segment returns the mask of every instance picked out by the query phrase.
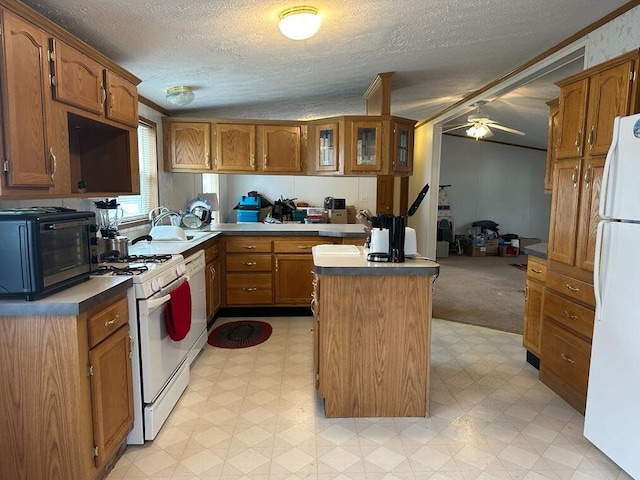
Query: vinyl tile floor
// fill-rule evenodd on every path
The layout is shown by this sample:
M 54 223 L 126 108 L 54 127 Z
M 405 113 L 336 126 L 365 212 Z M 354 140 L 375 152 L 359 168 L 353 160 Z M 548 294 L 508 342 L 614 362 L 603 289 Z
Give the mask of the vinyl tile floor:
M 537 380 L 537 371 L 526 362 L 520 335 L 436 319 L 432 327 L 431 414 L 430 418 L 366 418 L 326 419 L 314 386 L 311 317 L 264 317 L 274 328 L 271 337 L 261 345 L 244 349 L 222 349 L 206 346 L 191 368 L 191 382 L 156 439 L 141 446 L 129 446 L 107 479 L 235 480 L 396 480 L 471 480 L 584 480 L 631 479 L 582 436 L 583 417 Z M 218 319 L 216 325 L 234 319 Z

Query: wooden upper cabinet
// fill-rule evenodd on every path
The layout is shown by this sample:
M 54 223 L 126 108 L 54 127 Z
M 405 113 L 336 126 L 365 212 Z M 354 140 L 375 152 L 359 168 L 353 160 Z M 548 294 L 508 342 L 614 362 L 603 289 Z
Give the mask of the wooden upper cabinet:
M 559 102 L 559 113 L 561 120 L 557 141 L 556 156 L 557 159 L 582 156 L 585 124 L 585 116 L 587 97 L 588 79 L 584 78 L 562 87 Z
M 256 129 L 255 125 L 231 124 L 216 124 L 216 145 L 215 168 L 218 172 L 251 172 L 256 170 L 255 152 L 255 147 Z
M 349 158 L 348 166 L 351 173 L 371 173 L 376 174 L 381 172 L 383 168 L 383 146 L 382 142 L 383 134 L 383 124 L 381 120 L 346 120 L 347 125 L 346 129 L 348 134 Z
M 580 184 L 581 168 L 580 159 L 560 159 L 556 160 L 553 178 L 553 193 L 551 209 L 548 250 L 548 258 L 570 266 L 575 265 L 576 236 L 579 215 L 578 211 L 580 196 Z
M 262 140 L 261 142 L 262 170 L 266 172 L 289 173 L 297 173 L 301 171 L 301 164 L 300 143 L 301 135 L 299 126 L 264 125 L 260 127 Z
M 51 114 L 51 106 L 49 90 L 48 37 L 45 32 L 8 11 L 2 10 L 2 17 L 2 95 L 3 113 L 2 124 L 5 147 L 4 151 L 6 179 L 2 184 L 6 187 L 16 187 L 48 189 L 54 185 L 57 162 L 56 152 L 49 139 L 50 134 L 48 122 Z
M 124 78 L 106 69 L 105 74 L 105 82 L 107 94 L 106 117 L 114 121 L 120 122 L 133 127 L 138 127 L 138 95 L 136 86 Z
M 211 127 L 209 123 L 199 122 L 165 122 L 164 127 L 164 131 L 166 135 L 165 142 L 165 162 L 168 170 L 176 172 L 211 171 L 212 167 L 211 156 Z
M 632 113 L 631 106 L 631 96 L 634 83 L 632 82 L 635 68 L 637 62 L 632 60 L 599 73 L 590 78 L 589 95 L 589 100 L 587 112 L 587 154 L 594 155 L 606 154 L 612 141 L 613 123 L 615 117 L 628 115 Z
M 339 122 L 330 122 L 332 123 L 315 124 L 310 126 L 309 134 L 310 142 L 310 162 L 313 173 L 326 174 L 335 173 L 339 173 L 340 169 L 339 152 Z
M 99 115 L 104 115 L 106 92 L 104 85 L 104 68 L 101 64 L 59 40 L 51 39 L 51 49 L 53 53 L 52 70 L 52 82 L 54 99 Z
M 413 156 L 414 134 L 414 128 L 416 122 L 393 119 L 392 124 L 393 139 L 392 146 L 392 173 L 397 174 L 411 174 L 413 170 Z
M 551 193 L 553 185 L 553 172 L 556 155 L 557 142 L 559 126 L 559 99 L 555 99 L 548 102 L 549 110 L 548 132 L 547 147 L 546 163 L 544 183 L 544 193 Z

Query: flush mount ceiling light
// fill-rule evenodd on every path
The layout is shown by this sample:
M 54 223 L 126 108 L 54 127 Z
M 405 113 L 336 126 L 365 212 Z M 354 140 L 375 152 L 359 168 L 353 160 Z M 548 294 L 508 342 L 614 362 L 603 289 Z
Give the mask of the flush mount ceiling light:
M 182 106 L 186 105 L 192 102 L 195 98 L 193 88 L 188 86 L 174 86 L 166 89 L 166 99 L 171 103 L 175 105 Z
M 312 37 L 320 29 L 321 19 L 316 8 L 311 6 L 296 6 L 284 10 L 280 15 L 279 28 L 282 34 L 291 39 L 296 40 L 303 40 Z

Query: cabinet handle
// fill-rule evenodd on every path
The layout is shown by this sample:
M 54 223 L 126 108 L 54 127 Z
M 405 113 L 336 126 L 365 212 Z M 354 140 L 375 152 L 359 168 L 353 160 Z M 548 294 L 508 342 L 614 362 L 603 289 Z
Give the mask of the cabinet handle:
M 571 291 L 576 293 L 580 291 L 579 288 L 574 287 L 568 284 L 565 284 L 565 288 L 566 288 Z
M 524 294 L 524 298 L 526 302 L 528 299 L 528 285 L 526 285 L 523 292 Z
M 212 279 L 214 279 L 216 275 L 217 272 L 216 271 L 215 267 L 211 266 L 210 268 L 210 272 L 212 276 Z
M 278 258 L 276 256 L 275 261 L 275 267 L 277 273 L 279 269 L 279 267 Z
M 257 247 L 254 245 L 243 245 L 242 248 L 249 249 L 254 249 Z
M 50 146 L 49 154 L 50 152 L 51 169 L 51 173 L 50 175 L 51 181 L 54 181 L 55 174 L 57 169 L 57 159 L 52 146 L 51 148 Z
M 298 245 L 297 248 L 300 249 L 308 249 L 312 248 L 311 246 L 307 245 Z
M 250 161 L 250 166 L 255 169 L 255 158 L 254 154 L 251 154 Z
M 576 188 L 578 184 L 578 168 L 580 168 L 576 165 L 572 174 L 573 187 Z
M 565 312 L 563 312 L 566 318 L 573 320 L 575 320 L 579 317 L 577 315 L 573 314 L 570 312 L 566 310 L 563 311 Z
M 114 107 L 114 96 L 110 88 L 109 91 L 109 108 L 111 111 Z
M 217 168 L 218 164 L 218 157 L 216 157 L 218 156 L 214 157 L 214 167 Z
M 310 306 L 313 316 L 316 316 L 316 312 L 317 313 L 315 308 L 316 304 L 316 299 L 314 298 L 313 297 L 310 303 Z
M 539 270 L 539 269 L 532 268 L 532 272 L 535 273 L 543 273 L 543 270 Z
M 257 262 L 243 262 L 243 265 L 251 267 L 252 266 L 258 265 L 257 264 Z
M 578 131 L 575 142 L 576 150 L 578 154 L 580 151 L 581 138 L 582 134 L 582 130 L 581 127 Z
M 129 337 L 130 345 L 129 358 L 131 358 L 133 357 L 134 341 L 133 337 L 130 334 Z
M 106 88 L 105 90 L 104 85 L 101 81 L 100 87 L 101 95 L 101 100 L 100 104 L 104 106 L 106 99 L 107 94 L 106 93 Z
M 266 154 L 264 154 L 263 159 L 263 168 L 266 169 L 267 169 L 267 164 L 268 158 Z
M 207 152 L 205 162 L 206 162 L 205 166 L 208 168 L 210 168 L 210 154 L 211 153 Z
M 119 315 L 116 315 L 113 319 L 105 322 L 105 327 L 109 327 L 118 322 L 120 318 Z
M 252 292 L 259 290 L 255 287 L 243 287 L 241 291 Z
M 591 173 L 592 169 L 591 165 L 589 165 L 585 173 L 583 178 L 585 183 L 585 187 L 588 188 L 589 188 L 591 177 Z
M 591 128 L 588 138 L 587 142 L 588 141 L 589 149 L 590 151 L 593 147 L 594 132 L 595 133 L 594 125 L 592 125 Z
M 572 364 L 575 364 L 575 361 L 563 353 L 560 354 L 560 355 L 562 359 Z

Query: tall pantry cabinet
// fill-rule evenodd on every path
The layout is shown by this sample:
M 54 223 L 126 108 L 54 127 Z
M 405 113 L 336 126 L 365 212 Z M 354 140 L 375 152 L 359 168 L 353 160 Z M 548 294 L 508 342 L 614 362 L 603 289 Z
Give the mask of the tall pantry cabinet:
M 548 251 L 548 266 L 541 346 L 540 379 L 579 411 L 584 412 L 587 387 L 595 304 L 593 281 L 596 229 L 599 221 L 598 208 L 604 162 L 612 137 L 613 118 L 628 115 L 640 110 L 637 83 L 639 54 L 636 50 L 579 73 L 560 82 L 559 119 L 553 176 L 552 199 Z

